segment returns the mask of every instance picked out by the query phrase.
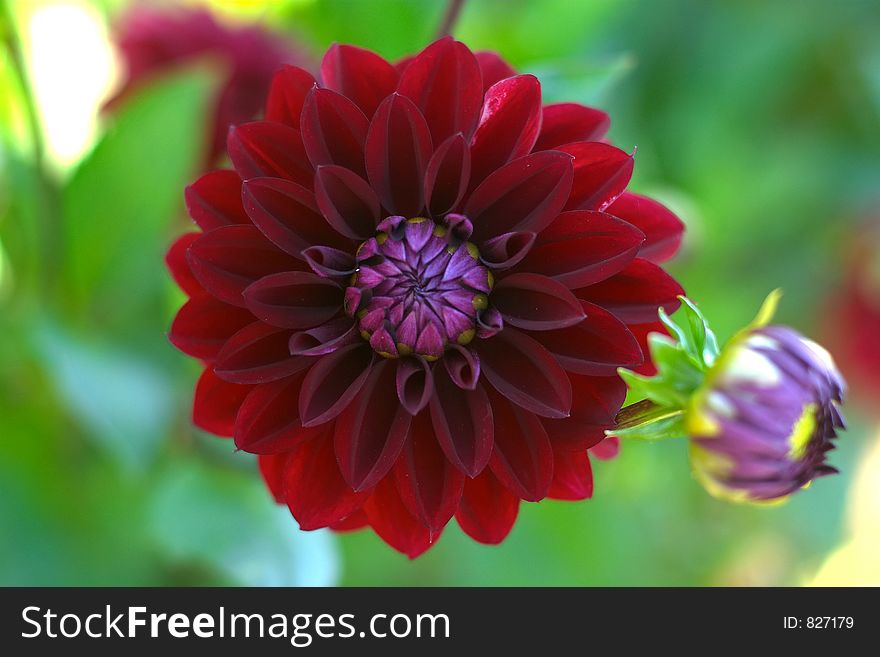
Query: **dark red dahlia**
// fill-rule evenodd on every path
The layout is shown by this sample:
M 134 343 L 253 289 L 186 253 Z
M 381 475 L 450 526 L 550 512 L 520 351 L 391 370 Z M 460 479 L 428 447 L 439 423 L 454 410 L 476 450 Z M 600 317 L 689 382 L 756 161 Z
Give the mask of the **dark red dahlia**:
M 227 145 L 235 170 L 208 173 L 186 190 L 190 214 L 204 232 L 185 235 L 169 251 L 169 267 L 190 297 L 175 320 L 169 337 L 179 349 L 206 362 L 194 401 L 194 423 L 210 432 L 233 436 L 237 448 L 259 454 L 262 472 L 277 501 L 287 503 L 302 529 L 371 527 L 389 544 L 413 558 L 431 546 L 453 515 L 466 534 L 483 543 L 499 543 L 512 528 L 521 500 L 585 499 L 593 493 L 588 449 L 600 442 L 624 400 L 625 388 L 615 368 L 638 366 L 644 358 L 635 334 L 656 320 L 658 306 L 672 312 L 683 289 L 656 264 L 676 252 L 683 227 L 677 218 L 655 201 L 625 192 L 633 166 L 632 156 L 602 141 L 609 120 L 603 112 L 571 103 L 542 106 L 539 81 L 531 75 L 517 75 L 494 54 L 475 55 L 460 42 L 445 37 L 396 68 L 372 52 L 349 46 L 332 46 L 323 60 L 320 85 L 304 70 L 289 67 L 276 74 L 265 120 L 232 129 Z
M 208 162 L 214 162 L 223 151 L 229 126 L 252 120 L 261 112 L 274 73 L 282 64 L 305 61 L 304 54 L 259 26 L 228 27 L 218 23 L 209 11 L 203 8 L 154 9 L 139 3 L 126 12 L 119 21 L 116 38 L 124 61 L 126 78 L 123 88 L 111 102 L 111 106 L 157 75 L 200 57 L 214 57 L 224 68 L 225 76 L 215 104 L 215 115 L 208 127 Z

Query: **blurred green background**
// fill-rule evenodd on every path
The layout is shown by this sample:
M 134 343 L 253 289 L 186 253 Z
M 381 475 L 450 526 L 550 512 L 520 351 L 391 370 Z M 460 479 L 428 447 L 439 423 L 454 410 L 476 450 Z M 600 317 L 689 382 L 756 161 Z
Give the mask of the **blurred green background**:
M 111 117 L 98 111 L 121 74 L 112 47 L 112 19 L 127 3 L 107 0 L 26 0 L 6 3 L 1 36 L 21 42 L 22 61 L 0 52 L 0 583 L 8 585 L 332 584 L 353 585 L 668 585 L 866 583 L 872 565 L 876 574 L 878 428 L 861 408 L 849 408 L 850 425 L 831 461 L 844 473 L 821 481 L 783 506 L 767 508 L 730 507 L 707 496 L 690 477 L 684 443 L 627 444 L 614 462 L 595 462 L 596 494 L 589 502 L 524 504 L 514 531 L 499 548 L 477 545 L 451 524 L 434 549 L 411 563 L 367 531 L 346 535 L 297 531 L 286 509 L 274 506 L 258 477 L 253 457 L 191 427 L 188 415 L 197 365 L 171 348 L 164 335 L 181 298 L 161 262 L 168 242 L 186 228 L 181 189 L 200 172 L 207 106 L 217 73 L 207 64 L 175 71 L 146 86 Z M 778 319 L 817 336 L 824 302 L 839 282 L 845 243 L 868 216 L 880 217 L 880 9 L 875 1 L 805 2 L 674 0 L 469 0 L 454 33 L 474 49 L 496 49 L 522 70 L 540 75 L 547 101 L 572 100 L 599 106 L 612 114 L 612 139 L 624 149 L 638 148 L 633 188 L 656 196 L 675 209 L 689 226 L 684 249 L 671 267 L 724 339 L 749 320 L 767 291 L 781 285 L 786 293 Z M 318 56 L 333 40 L 363 45 L 393 59 L 422 48 L 435 32 L 445 3 L 426 0 L 241 0 L 210 3 L 225 21 L 265 23 Z M 27 95 L 16 72 L 23 69 L 31 82 L 40 139 L 29 128 Z

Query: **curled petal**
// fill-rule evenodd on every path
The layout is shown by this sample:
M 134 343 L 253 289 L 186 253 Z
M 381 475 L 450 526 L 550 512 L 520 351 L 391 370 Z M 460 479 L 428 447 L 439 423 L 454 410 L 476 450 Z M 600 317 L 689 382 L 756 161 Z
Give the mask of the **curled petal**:
M 615 200 L 626 188 L 632 175 L 634 161 L 633 156 L 617 148 L 602 142 L 579 142 L 560 146 L 557 150 L 573 155 L 574 176 L 571 194 L 565 210 L 603 210 Z
M 668 314 L 672 314 L 680 305 L 678 296 L 684 294 L 684 290 L 678 282 L 657 265 L 647 260 L 636 258 L 624 269 L 614 276 L 596 284 L 574 291 L 578 297 L 592 302 L 608 310 L 623 322 L 636 324 L 656 321 L 658 308 L 662 306 Z
M 195 240 L 201 236 L 201 232 L 190 232 L 182 235 L 176 239 L 166 253 L 165 262 L 174 280 L 178 285 L 188 296 L 192 296 L 203 293 L 203 287 L 193 275 L 186 258 L 186 252 Z
M 227 140 L 228 154 L 239 176 L 244 180 L 257 177 L 285 178 L 310 189 L 313 179 L 313 169 L 308 159 L 299 131 L 283 124 L 266 121 L 257 121 L 232 127 Z
M 623 404 L 626 396 L 626 386 L 618 375 L 598 377 L 568 373 L 573 391 L 573 403 L 571 413 L 568 418 L 553 420 L 544 420 L 544 425 L 555 450 L 582 451 L 595 445 L 604 439 L 604 431 L 614 426 L 616 416 Z
M 450 345 L 447 349 L 443 361 L 450 379 L 459 387 L 466 390 L 474 390 L 478 383 L 480 371 L 479 359 L 476 353 L 467 347 L 456 345 Z
M 431 369 L 423 358 L 415 357 L 401 359 L 398 364 L 396 374 L 396 386 L 398 398 L 401 404 L 411 415 L 415 416 L 426 407 L 433 394 L 433 377 Z
M 469 536 L 482 544 L 497 544 L 503 541 L 509 533 L 517 518 L 520 500 L 501 484 L 490 470 L 486 470 L 476 478 L 466 480 L 461 501 L 455 516 L 460 527 Z
M 483 339 L 489 338 L 500 332 L 504 328 L 503 319 L 500 312 L 492 306 L 478 315 L 477 320 L 477 336 Z
M 312 246 L 302 251 L 302 255 L 314 272 L 320 276 L 330 278 L 347 276 L 355 272 L 357 267 L 354 256 L 345 251 L 324 246 Z
M 218 377 L 229 382 L 243 384 L 255 384 L 264 383 L 280 379 L 307 368 L 312 364 L 313 359 L 300 356 L 292 356 L 289 351 L 290 330 L 273 327 L 258 321 L 246 326 L 231 337 L 220 351 L 214 364 L 214 368 Z
M 632 369 L 635 371 L 646 376 L 653 376 L 656 372 L 656 367 L 650 357 L 650 351 L 648 343 L 648 336 L 652 333 L 659 333 L 668 335 L 668 329 L 660 320 L 643 324 L 628 324 L 627 328 L 632 332 L 639 344 L 645 359 L 641 366 Z
M 290 336 L 289 349 L 292 355 L 315 356 L 328 354 L 350 344 L 354 343 L 360 339 L 356 329 L 356 325 L 350 317 L 340 317 L 324 324 L 307 330 L 294 333 Z
M 392 362 L 384 360 L 374 365 L 360 392 L 337 419 L 334 441 L 337 457 L 343 476 L 352 488 L 359 491 L 373 487 L 385 476 L 394 464 L 407 437 L 412 417 L 398 402 L 395 392 L 395 368 Z
M 365 147 L 366 168 L 370 183 L 376 191 L 383 206 L 393 214 L 414 217 L 420 214 L 424 205 L 424 179 L 426 168 L 432 152 L 432 144 L 430 132 L 424 118 L 416 106 L 407 97 L 394 93 L 382 102 L 371 123 Z
M 490 51 L 478 51 L 475 55 L 481 70 L 481 74 L 484 92 L 494 85 L 498 81 L 515 76 L 516 72 L 498 53 Z
M 492 408 L 485 390 L 479 382 L 475 383 L 473 390 L 464 389 L 455 383 L 446 369 L 437 367 L 434 373 L 434 381 L 435 393 L 430 402 L 430 411 L 433 428 L 438 442 L 449 461 L 459 470 L 470 477 L 474 477 L 484 469 L 491 455 L 494 433 L 492 415 Z
M 189 215 L 202 230 L 206 232 L 222 226 L 249 223 L 249 219 L 242 206 L 241 195 L 241 177 L 233 170 L 218 170 L 205 174 L 185 189 L 185 202 Z
M 374 234 L 380 215 L 380 206 L 379 199 L 365 180 L 353 172 L 342 167 L 330 165 L 318 168 L 315 180 L 315 190 L 318 206 L 329 224 L 340 234 L 352 239 L 365 240 Z
M 364 164 L 364 145 L 369 124 L 368 120 L 362 111 L 348 98 L 328 89 L 322 89 L 315 87 L 307 96 L 303 108 L 301 128 L 303 143 L 310 162 L 315 166 L 335 164 L 349 169 L 361 175 L 365 175 Z
M 540 232 L 554 220 L 566 203 L 572 183 L 572 163 L 569 155 L 556 151 L 545 151 L 520 158 L 500 168 L 483 181 L 470 197 L 464 211 L 474 225 L 474 237 L 478 240 L 484 240 L 504 233 L 516 231 Z
M 206 360 L 214 359 L 227 340 L 236 332 L 254 320 L 253 315 L 245 309 L 227 304 L 208 296 L 198 296 L 187 301 L 178 312 L 172 324 L 168 337 L 172 344 L 185 354 Z
M 248 287 L 243 293 L 247 307 L 260 319 L 274 326 L 296 329 L 305 329 L 320 325 L 334 316 L 341 310 L 343 297 L 341 288 L 332 281 L 307 272 L 283 272 L 262 278 Z
M 374 360 L 374 354 L 362 341 L 339 349 L 319 360 L 308 373 L 299 396 L 299 413 L 304 426 L 315 426 L 326 423 L 336 417 L 347 407 L 366 381 Z
M 236 415 L 245 398 L 254 387 L 247 385 L 239 385 L 226 382 L 215 375 L 211 367 L 206 367 L 196 384 L 193 405 L 192 422 L 200 429 L 219 436 L 228 437 L 233 436 L 233 429 Z
M 326 52 L 321 65 L 321 75 L 324 85 L 354 101 L 368 118 L 372 117 L 381 101 L 394 91 L 398 82 L 398 74 L 394 67 L 381 57 L 371 51 L 353 46 L 335 44 Z
M 479 65 L 473 53 L 463 44 L 448 36 L 434 42 L 413 58 L 401 76 L 397 92 L 410 98 L 423 114 L 431 132 L 434 143 L 439 143 L 458 132 L 469 138 L 473 133 L 478 119 L 483 98 L 482 79 Z
M 425 203 L 432 216 L 439 217 L 455 209 L 463 197 L 467 189 L 470 177 L 470 151 L 465 139 L 461 132 L 451 136 L 438 146 L 427 165 L 424 185 Z
M 592 498 L 593 490 L 593 479 L 590 461 L 587 450 L 576 452 L 555 452 L 554 473 L 552 484 L 548 493 L 548 497 L 553 499 L 574 501 Z
M 553 149 L 566 144 L 578 142 L 600 141 L 606 133 L 610 125 L 610 118 L 606 113 L 596 109 L 575 103 L 558 103 L 544 106 L 542 128 L 537 142 L 533 150 L 537 151 Z
M 508 232 L 493 238 L 481 244 L 479 248 L 482 262 L 491 269 L 500 270 L 508 269 L 513 267 L 524 259 L 532 248 L 536 238 L 536 232 Z
M 639 256 L 656 263 L 662 263 L 674 256 L 681 244 L 684 230 L 684 225 L 680 219 L 664 206 L 655 200 L 626 191 L 608 207 L 607 212 L 633 225 L 643 232 L 646 239 L 639 252 Z
M 562 284 L 544 276 L 528 273 L 515 273 L 504 278 L 498 282 L 492 292 L 492 303 L 501 313 L 507 323 L 528 330 L 541 331 L 565 328 L 581 322 L 586 316 L 578 299 Z
M 572 388 L 564 370 L 547 349 L 534 339 L 515 329 L 508 327 L 494 337 L 478 344 L 482 372 L 495 389 L 513 402 L 542 417 L 561 418 L 569 416 L 572 404 Z M 535 335 L 547 334 L 543 332 Z
M 368 498 L 369 492 L 353 492 L 342 477 L 335 459 L 332 436 L 329 430 L 323 430 L 323 435 L 302 444 L 292 451 L 286 462 L 283 475 L 284 497 L 292 514 L 303 530 L 313 530 L 339 522 L 357 512 Z
M 408 510 L 401 497 L 394 478 L 388 477 L 379 483 L 364 505 L 364 510 L 374 531 L 393 548 L 413 559 L 428 549 L 440 534 L 433 532 Z
M 540 83 L 533 75 L 518 75 L 499 81 L 486 91 L 481 117 L 471 145 L 472 167 L 471 187 L 475 187 L 491 173 L 505 164 L 530 152 L 536 142 L 540 129 L 542 116 Z
M 544 274 L 571 288 L 588 286 L 605 279 L 619 272 L 635 258 L 645 239 L 644 234 L 634 226 L 608 214 L 590 211 L 572 211 L 562 213 L 538 238 L 535 245 L 523 262 L 521 270 Z
M 266 106 L 266 120 L 276 122 L 283 123 L 295 128 L 299 128 L 302 109 L 306 96 L 316 84 L 314 77 L 309 73 L 301 68 L 289 65 L 285 65 L 274 74 L 268 94 Z

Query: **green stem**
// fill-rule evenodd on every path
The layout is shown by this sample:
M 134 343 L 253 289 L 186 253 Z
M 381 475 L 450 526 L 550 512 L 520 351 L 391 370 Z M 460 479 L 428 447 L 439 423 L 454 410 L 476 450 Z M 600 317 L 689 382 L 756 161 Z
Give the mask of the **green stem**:
M 447 7 L 440 25 L 437 31 L 436 37 L 438 39 L 451 34 L 462 9 L 464 4 L 464 0 L 449 0 Z
M 616 423 L 616 429 L 624 429 L 639 425 L 652 415 L 655 410 L 659 408 L 657 404 L 649 400 L 643 400 L 624 407 L 620 410 L 615 419 Z

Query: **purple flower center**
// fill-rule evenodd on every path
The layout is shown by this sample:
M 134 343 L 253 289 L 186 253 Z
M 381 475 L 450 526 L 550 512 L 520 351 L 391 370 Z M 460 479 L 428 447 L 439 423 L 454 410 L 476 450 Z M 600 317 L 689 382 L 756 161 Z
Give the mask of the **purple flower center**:
M 363 243 L 357 253 L 357 269 L 346 292 L 346 308 L 357 317 L 360 333 L 380 355 L 392 358 L 415 353 L 431 361 L 440 358 L 448 344 L 467 344 L 475 337 L 479 314 L 488 307 L 488 296 L 493 284 L 491 273 L 481 262 L 477 247 L 466 240 L 470 233 L 470 224 L 465 220 L 440 225 L 424 218 L 389 217 L 379 224 L 377 236 Z

